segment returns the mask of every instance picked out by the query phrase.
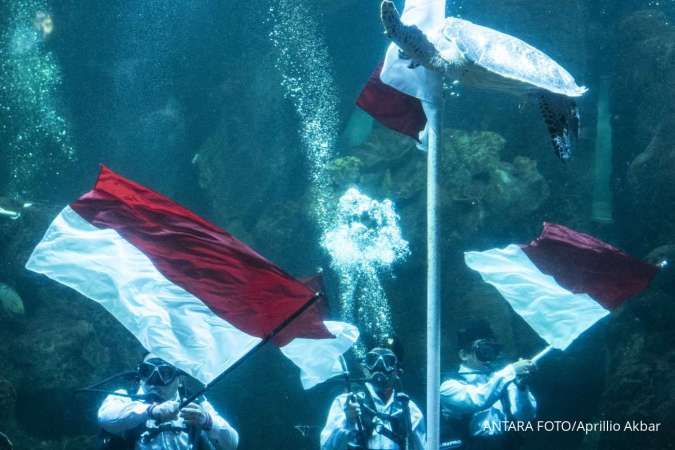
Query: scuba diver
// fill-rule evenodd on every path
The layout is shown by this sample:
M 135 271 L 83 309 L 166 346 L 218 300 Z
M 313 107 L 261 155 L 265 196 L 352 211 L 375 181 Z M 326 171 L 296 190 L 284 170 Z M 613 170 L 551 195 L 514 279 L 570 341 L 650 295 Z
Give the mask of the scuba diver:
M 326 423 L 321 433 L 321 450 L 423 450 L 425 446 L 425 428 L 423 414 L 415 403 L 404 393 L 396 390 L 402 370 L 397 355 L 391 347 L 395 341 L 389 338 L 385 345 L 372 347 L 366 354 L 362 364 L 366 381 L 357 389 L 353 389 L 336 397 L 332 403 Z
M 474 320 L 458 331 L 459 356 L 462 361 L 456 376 L 443 382 L 440 389 L 442 415 L 443 419 L 441 449 L 484 450 L 511 450 L 519 447 L 518 436 L 508 430 L 507 422 L 533 420 L 536 415 L 536 401 L 528 386 L 528 380 L 535 367 L 531 361 L 521 359 L 496 371 L 500 347 L 489 324 L 483 320 Z
M 238 433 L 227 421 L 218 414 L 210 403 L 205 399 L 180 407 L 183 385 L 182 374 L 178 369 L 154 355 L 148 353 L 138 367 L 139 387 L 137 394 L 131 396 L 123 388 L 107 396 L 98 410 L 98 421 L 104 432 L 102 447 L 109 450 L 121 448 L 140 450 L 184 450 L 191 449 L 208 450 L 212 449 L 223 450 L 237 449 L 238 441 Z

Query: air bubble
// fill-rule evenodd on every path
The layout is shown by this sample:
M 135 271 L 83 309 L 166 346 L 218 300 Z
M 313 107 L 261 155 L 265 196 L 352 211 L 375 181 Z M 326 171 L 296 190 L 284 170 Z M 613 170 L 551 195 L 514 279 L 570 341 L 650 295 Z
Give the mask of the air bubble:
M 401 237 L 393 204 L 388 200 L 381 202 L 374 201 L 354 190 L 347 191 L 336 206 L 331 195 L 330 177 L 326 169 L 328 163 L 335 155 L 335 148 L 339 130 L 338 111 L 339 100 L 330 70 L 331 62 L 316 23 L 302 1 L 278 0 L 275 7 L 270 9 L 272 28 L 269 37 L 279 54 L 275 66 L 281 75 L 285 96 L 293 103 L 300 122 L 300 136 L 309 164 L 313 201 L 313 213 L 323 237 L 322 244 L 332 258 L 331 266 L 338 276 L 342 319 L 355 324 L 362 330 L 376 337 L 381 334 L 390 334 L 392 327 L 389 303 L 379 277 L 408 253 L 407 244 Z

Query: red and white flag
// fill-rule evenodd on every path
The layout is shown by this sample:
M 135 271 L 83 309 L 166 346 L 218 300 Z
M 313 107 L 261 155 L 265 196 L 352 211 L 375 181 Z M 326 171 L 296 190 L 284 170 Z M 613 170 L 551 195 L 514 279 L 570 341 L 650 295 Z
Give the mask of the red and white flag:
M 552 347 L 564 350 L 582 333 L 628 298 L 646 288 L 659 269 L 654 265 L 643 262 L 596 238 L 556 224 L 545 223 L 543 233 L 529 245 L 521 246 L 513 244 L 501 249 L 494 249 L 482 252 L 465 252 L 465 261 L 468 267 L 479 272 L 484 280 L 495 287 L 521 317 Z
M 213 380 L 294 315 L 319 293 L 289 275 L 228 233 L 162 195 L 102 167 L 95 188 L 64 209 L 54 220 L 26 264 L 26 269 L 43 274 L 77 291 L 102 305 L 135 336 L 146 349 L 206 384 Z M 273 340 L 302 370 L 303 385 L 307 388 L 337 374 L 339 365 L 338 356 L 351 347 L 359 332 L 349 324 L 323 321 L 320 307 L 315 303 Z M 320 363 L 308 357 L 318 352 L 326 355 Z
M 392 42 L 388 47 L 384 61 L 372 74 L 357 100 L 357 105 L 387 127 L 418 140 L 424 140 L 424 130 L 427 124 L 427 117 L 431 116 L 430 110 L 439 105 L 442 92 L 442 76 L 419 65 L 415 66 L 412 61 L 400 52 L 398 46 Z M 445 0 L 406 0 L 404 10 L 401 16 L 402 22 L 408 25 L 415 25 L 433 41 L 445 18 Z

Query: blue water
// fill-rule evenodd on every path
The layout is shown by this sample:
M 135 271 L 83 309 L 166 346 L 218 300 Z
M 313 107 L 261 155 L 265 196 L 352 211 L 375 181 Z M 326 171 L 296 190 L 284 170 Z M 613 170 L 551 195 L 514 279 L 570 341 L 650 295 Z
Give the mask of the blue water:
M 172 198 L 232 233 L 294 276 L 305 276 L 322 268 L 333 319 L 348 319 L 372 333 L 396 333 L 405 347 L 403 387 L 420 406 L 425 404 L 425 156 L 410 140 L 382 127 L 355 109 L 354 101 L 387 48 L 376 0 L 255 0 L 234 2 L 5 0 L 0 6 L 0 207 L 22 214 L 16 221 L 0 214 L 0 282 L 20 295 L 25 312 L 14 315 L 0 302 L 0 428 L 19 449 L 92 449 L 97 431 L 95 413 L 102 395 L 73 395 L 73 390 L 135 366 L 143 349 L 113 318 L 86 298 L 24 270 L 22 266 L 49 223 L 61 208 L 92 187 L 100 163 Z M 673 187 L 675 102 L 675 1 L 653 0 L 456 0 L 447 2 L 447 13 L 520 37 L 553 57 L 591 91 L 579 100 L 581 123 L 579 143 L 570 163 L 557 160 L 535 102 L 455 84 L 445 96 L 445 145 L 441 158 L 442 371 L 451 373 L 459 363 L 454 332 L 470 317 L 487 317 L 502 341 L 507 359 L 532 356 L 545 345 L 498 295 L 463 266 L 462 251 L 530 242 L 548 220 L 593 234 L 642 259 L 661 260 L 675 257 L 675 191 Z M 674 424 L 671 374 L 674 364 L 672 318 L 675 287 L 670 271 L 662 271 L 650 288 L 579 338 L 571 348 L 546 360 L 532 381 L 542 420 L 646 420 L 665 423 L 661 433 L 525 433 L 522 449 L 669 449 Z M 271 346 L 245 363 L 209 396 L 241 434 L 241 449 L 318 448 L 318 436 L 333 397 L 344 388 L 338 381 L 303 392 L 295 368 Z M 339 214 L 338 206 L 351 187 L 374 202 L 364 211 Z M 598 142 L 611 142 L 609 157 L 597 158 Z M 610 210 L 611 221 L 598 215 L 597 202 Z M 356 372 L 358 351 L 348 357 Z

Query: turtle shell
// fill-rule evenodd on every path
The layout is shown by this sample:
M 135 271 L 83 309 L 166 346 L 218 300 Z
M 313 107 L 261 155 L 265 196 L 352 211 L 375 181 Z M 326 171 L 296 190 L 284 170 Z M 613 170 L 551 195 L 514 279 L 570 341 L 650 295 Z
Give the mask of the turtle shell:
M 516 80 L 555 93 L 571 97 L 577 97 L 583 95 L 588 89 L 578 86 L 571 74 L 546 54 L 521 40 L 507 34 L 475 24 L 469 21 L 448 16 L 444 24 L 442 34 L 444 38 L 455 43 L 466 59 L 489 71 L 509 79 Z

